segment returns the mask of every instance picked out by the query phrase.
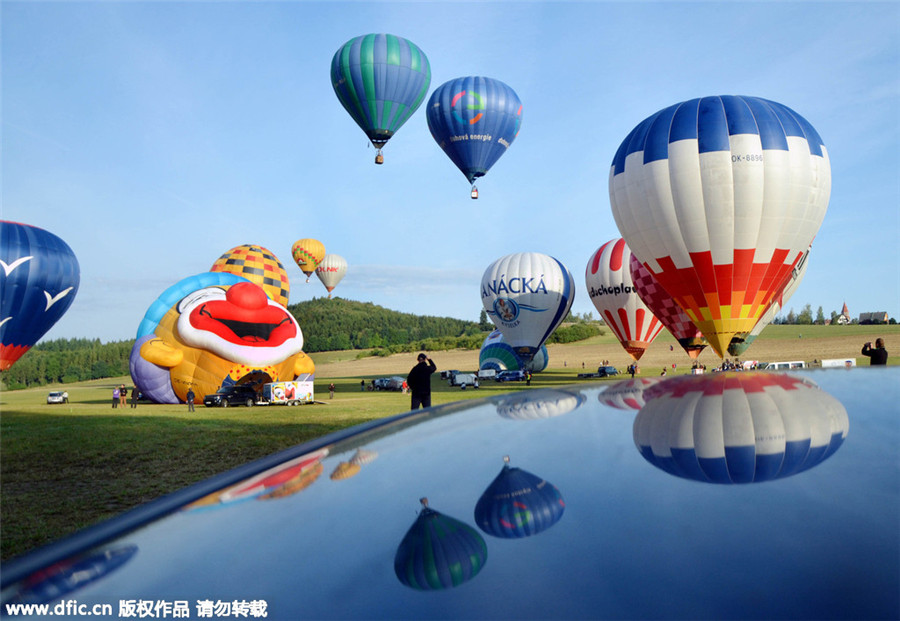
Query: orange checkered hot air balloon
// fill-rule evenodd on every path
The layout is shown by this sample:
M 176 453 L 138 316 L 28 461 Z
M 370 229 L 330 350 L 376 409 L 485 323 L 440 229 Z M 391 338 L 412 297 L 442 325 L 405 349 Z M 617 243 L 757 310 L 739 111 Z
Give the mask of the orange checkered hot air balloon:
M 697 326 L 717 353 L 723 357 L 733 339 L 744 339 L 782 292 L 814 238 L 824 218 L 830 196 L 831 178 L 829 155 L 818 133 L 804 118 L 782 104 L 754 97 L 725 96 L 699 98 L 671 106 L 642 121 L 624 140 L 614 158 L 609 175 L 610 202 L 619 231 L 634 254 Z
M 310 238 L 304 238 L 296 241 L 292 247 L 292 255 L 296 263 L 307 277 L 307 283 L 311 276 L 322 261 L 326 254 L 324 245 L 318 240 Z

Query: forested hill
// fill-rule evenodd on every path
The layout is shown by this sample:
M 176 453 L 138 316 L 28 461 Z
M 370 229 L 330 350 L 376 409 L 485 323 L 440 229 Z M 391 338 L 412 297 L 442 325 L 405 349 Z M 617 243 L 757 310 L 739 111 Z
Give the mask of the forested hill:
M 372 303 L 352 301 L 340 298 L 315 298 L 309 301 L 289 305 L 288 309 L 298 321 L 304 336 L 304 352 L 311 353 L 324 351 L 386 347 L 430 339 L 439 339 L 445 337 L 476 336 L 483 340 L 484 331 L 477 322 L 443 317 L 421 316 L 390 310 Z

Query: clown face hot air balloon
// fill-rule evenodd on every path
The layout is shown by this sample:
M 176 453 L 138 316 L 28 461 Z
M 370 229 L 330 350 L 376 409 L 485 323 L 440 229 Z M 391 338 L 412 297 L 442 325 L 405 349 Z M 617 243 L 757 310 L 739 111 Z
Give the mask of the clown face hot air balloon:
M 343 278 L 347 271 L 347 262 L 342 256 L 334 254 L 326 254 L 319 265 L 316 269 L 316 274 L 328 292 L 328 297 L 331 298 L 331 293 Z
M 61 317 L 73 302 L 79 286 L 80 278 L 79 264 L 72 249 L 59 237 L 43 229 L 28 225 L 5 221 L 0 221 L 0 325 L 0 370 L 7 370 L 45 334 Z
M 639 360 L 646 349 L 663 329 L 663 325 L 654 315 L 637 293 L 632 281 L 630 266 L 631 252 L 623 239 L 608 241 L 595 252 L 587 264 L 585 275 L 586 286 L 592 302 L 605 321 L 611 328 L 624 348 L 635 360 Z
M 401 583 L 416 590 L 440 590 L 455 587 L 474 578 L 482 569 L 487 559 L 487 546 L 484 540 L 474 528 L 460 521 L 429 508 L 427 499 L 422 498 L 423 509 L 404 537 L 395 555 L 394 564 L 395 574 Z
M 792 272 L 791 278 L 780 294 L 750 332 L 744 338 L 734 337 L 728 347 L 728 352 L 733 356 L 739 356 L 744 353 L 766 326 L 768 326 L 796 290 L 802 281 L 805 274 L 808 263 L 809 249 Z
M 210 272 L 220 272 L 236 274 L 260 286 L 269 298 L 283 306 L 287 306 L 289 302 L 290 285 L 288 276 L 281 261 L 269 250 L 261 246 L 253 244 L 245 244 L 233 248 L 221 255 L 210 268 Z
M 477 198 L 478 194 L 474 186 L 475 180 L 485 175 L 510 146 L 518 134 L 522 120 L 522 104 L 515 92 L 507 84 L 492 78 L 471 76 L 454 79 L 443 84 L 435 90 L 429 100 L 426 112 L 427 123 L 433 138 L 465 176 L 472 185 L 472 198 Z
M 315 271 L 316 267 L 320 264 L 326 254 L 324 245 L 320 241 L 310 238 L 303 238 L 295 242 L 292 247 L 292 255 L 296 263 L 303 273 L 306 274 L 308 283 L 310 277 Z
M 632 254 L 630 258 L 630 274 L 634 288 L 640 298 L 649 309 L 672 334 L 691 359 L 696 360 L 708 343 L 699 330 L 687 315 L 662 288 L 646 267 Z
M 633 425 L 634 442 L 644 458 L 657 467 L 676 476 L 712 483 L 733 484 L 758 482 L 785 477 L 808 469 L 822 462 L 838 449 L 847 435 L 849 424 L 847 412 L 841 403 L 811 382 L 787 375 L 768 372 L 728 372 L 709 375 L 681 376 L 662 381 L 645 391 L 646 405 L 638 412 Z
M 518 356 L 527 363 L 532 359 L 547 339 L 568 314 L 574 299 L 574 281 L 568 269 L 555 258 L 537 252 L 527 252 L 503 256 L 488 267 L 483 276 L 481 286 L 481 299 L 486 312 Z
M 506 457 L 504 467 L 478 500 L 474 513 L 476 524 L 485 532 L 494 536 L 508 539 L 532 536 L 544 531 L 558 522 L 565 511 L 565 503 L 558 489 L 546 481 L 524 470 L 507 465 L 510 458 Z
M 343 106 L 376 148 L 376 163 L 381 164 L 383 160 L 381 149 L 418 108 L 424 99 L 430 86 L 431 72 L 427 57 L 416 45 L 404 38 L 388 34 L 369 34 L 351 39 L 334 54 L 331 66 L 331 80 L 335 93 Z
M 695 323 L 718 354 L 723 355 L 733 337 L 747 335 L 776 298 L 816 234 L 827 210 L 831 184 L 829 156 L 818 133 L 804 118 L 782 104 L 754 97 L 722 96 L 696 99 L 669 107 L 642 121 L 626 138 L 617 151 L 610 170 L 609 188 L 612 210 L 620 232 L 636 256 Z

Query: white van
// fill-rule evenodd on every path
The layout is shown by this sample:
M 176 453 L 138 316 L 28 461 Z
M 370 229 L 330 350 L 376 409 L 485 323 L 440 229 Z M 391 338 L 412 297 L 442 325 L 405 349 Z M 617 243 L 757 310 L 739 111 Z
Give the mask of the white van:
M 807 368 L 807 364 L 803 361 L 786 361 L 782 362 L 769 362 L 765 367 L 766 370 L 787 370 Z

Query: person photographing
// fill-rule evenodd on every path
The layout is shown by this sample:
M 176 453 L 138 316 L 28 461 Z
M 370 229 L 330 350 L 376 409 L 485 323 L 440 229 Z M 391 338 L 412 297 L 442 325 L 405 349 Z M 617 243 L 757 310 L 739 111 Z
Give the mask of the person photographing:
M 411 395 L 411 409 L 426 408 L 431 406 L 431 376 L 436 370 L 436 364 L 424 353 L 420 353 L 417 358 L 417 363 L 408 374 L 407 381 Z
M 886 365 L 888 356 L 888 354 L 885 348 L 883 338 L 877 338 L 875 342 L 875 348 L 871 347 L 871 342 L 865 343 L 862 349 L 862 355 L 869 357 L 871 366 L 880 365 Z

